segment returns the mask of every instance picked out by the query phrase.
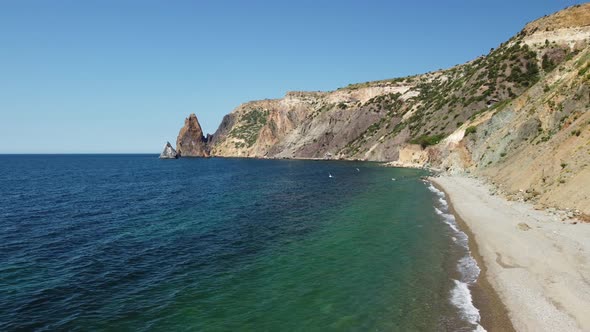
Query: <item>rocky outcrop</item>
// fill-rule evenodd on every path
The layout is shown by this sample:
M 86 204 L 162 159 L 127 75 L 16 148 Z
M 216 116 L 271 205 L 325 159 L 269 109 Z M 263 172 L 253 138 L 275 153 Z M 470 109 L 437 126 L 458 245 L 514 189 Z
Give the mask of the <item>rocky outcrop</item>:
M 588 60 L 584 55 L 590 52 L 590 3 L 571 7 L 530 23 L 518 34 L 489 53 L 470 62 L 447 69 L 414 76 L 356 84 L 328 92 L 289 92 L 281 99 L 253 101 L 241 105 L 226 116 L 208 145 L 213 156 L 287 158 L 318 158 L 351 159 L 407 162 L 407 144 L 417 144 L 430 151 L 424 155 L 412 150 L 412 155 L 421 155 L 419 163 L 446 162 L 450 168 L 458 170 L 474 165 L 481 166 L 475 156 L 471 156 L 469 140 L 476 136 L 469 127 L 479 125 L 499 113 L 492 122 L 508 123 L 513 119 L 523 120 L 528 124 L 519 131 L 511 143 L 520 142 L 525 135 L 530 142 L 539 122 L 546 128 L 547 121 L 528 115 L 516 117 L 514 112 L 503 112 L 512 102 L 519 103 L 519 109 L 532 101 L 519 97 L 537 98 L 554 103 L 560 102 L 549 95 L 563 93 L 552 88 L 559 83 L 562 89 L 574 90 L 574 86 L 560 81 L 562 76 L 553 72 L 571 72 L 567 79 L 573 79 L 573 72 L 582 73 L 576 83 L 583 87 L 588 86 L 587 76 L 590 72 L 584 65 Z M 486 156 L 486 167 L 506 159 L 499 157 L 489 161 Z
M 185 119 L 185 124 L 181 129 L 177 138 L 176 149 L 180 157 L 209 157 L 210 155 L 207 140 L 204 136 L 198 120 L 194 113 Z
M 427 166 L 451 172 L 469 172 L 482 175 L 495 182 L 503 192 L 530 193 L 527 197 L 540 203 L 565 208 L 576 208 L 590 215 L 590 111 L 590 3 L 571 7 L 528 24 L 521 32 L 486 55 L 464 64 L 447 69 L 409 77 L 355 84 L 329 92 L 289 92 L 281 99 L 253 101 L 241 105 L 225 116 L 216 133 L 205 141 L 194 114 L 186 121 L 177 145 L 182 157 L 186 154 L 242 157 L 342 159 L 393 161 L 396 165 Z
M 178 154 L 176 150 L 174 149 L 170 143 L 171 142 L 167 142 L 162 153 L 160 154 L 159 158 L 162 159 L 176 159 L 178 158 Z

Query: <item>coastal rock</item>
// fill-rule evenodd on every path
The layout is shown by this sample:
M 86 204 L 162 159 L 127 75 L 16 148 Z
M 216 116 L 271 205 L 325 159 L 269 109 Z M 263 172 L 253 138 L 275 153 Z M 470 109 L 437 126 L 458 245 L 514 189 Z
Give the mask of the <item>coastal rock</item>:
M 176 159 L 178 158 L 178 154 L 176 150 L 174 149 L 170 143 L 171 142 L 167 142 L 162 153 L 160 154 L 159 158 L 162 159 Z
M 342 159 L 392 162 L 392 166 L 421 167 L 443 170 L 450 174 L 471 174 L 496 182 L 496 187 L 490 193 L 515 201 L 578 209 L 581 214 L 590 215 L 590 174 L 587 167 L 590 163 L 589 129 L 590 113 L 586 111 L 590 102 L 590 3 L 570 7 L 527 24 L 522 31 L 481 57 L 457 66 L 417 75 L 348 85 L 333 91 L 319 92 L 288 92 L 283 98 L 252 101 L 240 105 L 224 117 L 215 134 L 205 139 L 194 114 L 187 120 L 177 142 L 177 149 L 181 156 L 207 156 L 288 159 Z
M 180 157 L 210 157 L 209 149 L 207 145 L 207 140 L 204 136 L 200 125 L 196 116 L 193 112 L 185 121 L 184 125 L 181 129 L 177 138 L 176 149 Z

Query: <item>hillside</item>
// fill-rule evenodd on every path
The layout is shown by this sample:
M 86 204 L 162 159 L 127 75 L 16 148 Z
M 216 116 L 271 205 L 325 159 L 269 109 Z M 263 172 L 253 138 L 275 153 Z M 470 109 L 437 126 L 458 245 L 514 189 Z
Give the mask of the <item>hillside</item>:
M 577 209 L 590 216 L 590 173 L 587 166 L 590 161 L 590 116 L 587 111 L 590 107 L 590 4 L 574 6 L 531 22 L 515 36 L 486 55 L 449 69 L 408 77 L 350 85 L 331 92 L 289 92 L 281 99 L 247 102 L 227 115 L 208 143 L 211 156 L 234 156 L 241 157 L 351 159 L 393 162 L 398 165 L 428 166 L 451 172 L 469 172 L 487 177 L 499 186 L 499 190 L 513 199 L 531 200 L 547 206 Z

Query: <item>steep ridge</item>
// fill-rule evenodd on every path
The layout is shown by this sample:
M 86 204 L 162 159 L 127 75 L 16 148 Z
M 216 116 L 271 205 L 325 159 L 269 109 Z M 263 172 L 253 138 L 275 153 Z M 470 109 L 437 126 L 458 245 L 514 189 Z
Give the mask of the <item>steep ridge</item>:
M 226 115 L 208 145 L 212 155 L 241 157 L 349 159 L 380 161 L 393 161 L 395 165 L 432 167 L 451 172 L 470 172 L 484 175 L 496 183 L 502 192 L 515 199 L 532 200 L 544 205 L 577 209 L 590 216 L 590 173 L 588 169 L 590 146 L 590 116 L 587 111 L 590 107 L 590 3 L 571 7 L 529 23 L 521 32 L 486 55 L 449 69 L 408 77 L 355 84 L 329 92 L 289 92 L 281 99 L 247 102 Z

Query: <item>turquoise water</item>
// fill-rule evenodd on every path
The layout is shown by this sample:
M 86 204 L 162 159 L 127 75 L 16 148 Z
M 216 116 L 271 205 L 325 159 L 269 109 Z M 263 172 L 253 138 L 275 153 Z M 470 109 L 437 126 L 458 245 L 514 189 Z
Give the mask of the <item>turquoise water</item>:
M 458 266 L 466 257 L 465 242 L 450 225 L 444 202 L 420 177 L 424 171 L 383 167 L 370 163 L 232 159 L 199 159 L 159 160 L 152 155 L 105 156 L 0 156 L 0 294 L 0 330 L 115 330 L 276 331 L 396 331 L 473 330 L 476 325 L 460 302 L 469 300 L 457 292 L 458 281 L 467 278 Z

